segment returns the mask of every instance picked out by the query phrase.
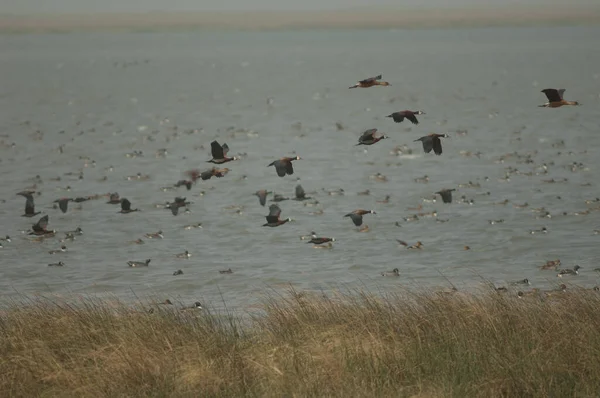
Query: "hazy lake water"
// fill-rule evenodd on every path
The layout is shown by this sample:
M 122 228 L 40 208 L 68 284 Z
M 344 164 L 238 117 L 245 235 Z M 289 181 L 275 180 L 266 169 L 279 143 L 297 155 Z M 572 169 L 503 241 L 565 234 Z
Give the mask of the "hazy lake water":
M 223 298 L 230 307 L 248 308 L 262 292 L 291 284 L 299 289 L 324 290 L 351 286 L 391 292 L 399 286 L 448 286 L 448 280 L 461 288 L 479 287 L 485 277 L 499 284 L 528 277 L 534 288 L 551 288 L 561 281 L 554 272 L 537 269 L 547 260 L 561 258 L 564 267 L 583 266 L 579 276 L 562 279 L 588 288 L 597 284 L 599 211 L 579 216 L 574 214 L 599 205 L 584 202 L 600 196 L 598 181 L 600 133 L 600 27 L 563 27 L 430 30 L 382 30 L 278 32 L 90 33 L 0 36 L 0 140 L 0 177 L 0 235 L 8 234 L 14 239 L 0 250 L 0 286 L 2 295 L 85 293 L 198 300 L 220 306 Z M 47 251 L 58 248 L 62 233 L 41 243 L 31 242 L 22 232 L 39 218 L 22 218 L 25 199 L 15 194 L 33 184 L 38 174 L 36 208 L 51 217 L 49 228 L 64 231 L 81 227 L 85 233 L 67 244 L 68 253 L 50 255 Z M 245 154 L 241 160 L 227 164 L 233 170 L 224 178 L 198 182 L 191 191 L 163 192 L 160 188 L 174 184 L 190 168 L 208 168 L 210 141 L 228 142 L 232 154 Z M 296 220 L 277 228 L 262 228 L 269 207 L 261 207 L 253 193 L 260 188 L 291 196 L 298 181 L 320 203 L 312 208 L 293 200 L 281 202 L 282 215 Z M 66 215 L 51 207 L 54 199 L 117 191 L 143 211 L 123 216 L 104 199 L 71 205 Z M 584 106 L 555 109 L 537 108 L 546 100 L 540 90 L 547 87 L 566 88 L 565 98 L 580 101 Z M 424 154 L 417 138 L 432 132 L 448 132 L 452 137 L 443 141 L 444 155 Z M 266 165 L 277 158 L 297 153 L 304 159 L 294 163 L 295 175 L 280 178 Z M 394 123 L 384 116 L 401 109 L 425 110 L 418 126 Z M 367 149 L 354 146 L 361 131 L 375 127 L 391 137 Z M 190 214 L 174 215 L 153 205 L 172 200 L 177 195 L 193 201 Z M 333 250 L 317 250 L 298 238 L 312 231 L 337 239 Z M 364 216 L 371 232 L 359 233 L 344 214 L 357 208 L 374 209 L 378 214 Z M 381 73 L 393 86 L 348 90 L 357 80 Z M 456 188 L 453 204 L 423 202 L 441 188 Z M 404 250 L 395 239 L 424 243 L 424 250 Z M 403 217 L 436 210 L 441 223 L 431 216 L 408 222 Z M 131 269 L 125 261 L 153 259 L 149 268 Z M 399 267 L 401 278 L 383 278 L 380 272 Z M 391 154 L 393 147 L 406 144 L 413 154 Z M 149 174 L 149 181 L 126 181 L 126 175 Z M 163 240 L 146 239 L 143 234 L 163 230 Z M 532 163 L 517 155 L 498 161 L 503 154 L 531 154 Z M 541 218 L 531 209 L 544 207 L 552 218 Z M 174 257 L 187 248 L 193 255 L 188 261 Z M 184 225 L 201 221 L 203 229 L 183 230 Z M 503 180 L 509 167 L 532 175 L 512 173 L 509 181 Z M 329 196 L 324 190 L 344 189 L 345 196 Z M 532 235 L 528 231 L 546 226 L 549 233 Z M 388 177 L 385 183 L 369 178 L 378 172 Z M 470 181 L 481 184 L 478 189 L 457 186 Z M 128 158 L 125 154 L 143 150 L 144 157 Z M 153 155 L 163 147 L 169 152 L 164 158 Z M 60 268 L 46 266 L 61 259 L 66 265 Z M 548 174 L 536 174 L 546 162 Z M 223 275 L 217 271 L 229 268 L 235 273 Z M 428 184 L 413 180 L 428 175 Z M 463 194 L 474 203 L 459 203 Z M 391 194 L 389 204 L 376 203 Z M 145 245 L 128 244 L 141 237 Z M 368 197 L 356 194 L 369 189 Z M 171 275 L 180 268 L 185 275 Z M 506 206 L 493 204 L 508 199 Z M 323 215 L 310 215 L 321 208 Z

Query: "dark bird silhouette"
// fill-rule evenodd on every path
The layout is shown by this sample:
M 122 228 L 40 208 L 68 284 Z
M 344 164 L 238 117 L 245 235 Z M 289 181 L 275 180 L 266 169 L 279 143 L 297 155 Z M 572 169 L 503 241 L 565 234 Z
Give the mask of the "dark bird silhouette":
M 303 188 L 299 183 L 295 188 L 295 196 L 294 200 L 301 201 L 311 199 L 311 197 L 307 197 L 305 192 Z
M 415 111 L 405 110 L 403 111 L 395 112 L 385 117 L 389 117 L 393 118 L 394 122 L 399 123 L 401 123 L 405 118 L 409 120 L 411 122 L 416 125 L 420 124 L 419 123 L 418 118 L 417 120 L 416 115 L 423 115 L 426 113 L 422 111 Z
M 211 143 L 211 149 L 212 159 L 207 161 L 216 164 L 222 164 L 230 161 L 237 160 L 235 157 L 230 158 L 226 156 L 229 150 L 229 146 L 225 143 L 221 146 L 216 140 Z
M 129 261 L 126 263 L 130 266 L 128 267 L 142 267 L 146 266 L 147 267 L 151 261 L 151 259 L 148 259 L 144 261 Z
M 359 87 L 362 88 L 366 88 L 376 86 L 390 86 L 392 85 L 388 82 L 384 81 L 379 81 L 383 78 L 381 74 L 380 75 L 373 77 L 368 78 L 360 81 L 354 85 L 349 87 L 350 89 Z
M 184 186 L 188 189 L 186 190 L 191 190 L 192 185 L 192 181 L 186 180 L 180 180 L 175 184 L 173 185 L 176 187 Z
M 361 145 L 372 145 L 378 142 L 383 139 L 388 138 L 386 135 L 382 135 L 376 134 L 378 130 L 375 128 L 367 130 L 359 137 L 358 141 L 358 145 L 357 143 L 356 146 Z
M 456 190 L 454 189 L 443 189 L 435 193 L 440 195 L 444 203 L 451 203 L 452 201 L 452 192 Z
M 298 156 L 294 157 L 284 157 L 270 163 L 267 167 L 274 166 L 279 177 L 283 177 L 287 174 L 290 175 L 294 174 L 294 169 L 291 161 L 300 160 L 302 159 Z
M 426 136 L 424 136 L 414 141 L 421 141 L 424 149 L 425 153 L 430 153 L 432 149 L 436 155 L 442 155 L 442 147 L 440 138 L 447 138 L 450 136 L 447 134 L 437 134 L 433 133 Z
M 576 101 L 567 101 L 563 99 L 564 92 L 567 90 L 563 89 L 557 89 L 550 88 L 540 91 L 545 94 L 548 100 L 548 102 L 542 105 L 539 105 L 539 107 L 546 107 L 555 108 L 560 107 L 564 105 L 581 105 Z
M 25 207 L 25 213 L 21 216 L 26 217 L 32 217 L 38 214 L 40 214 L 40 212 L 35 212 L 35 207 L 34 200 L 33 196 L 31 192 L 24 191 L 17 194 L 26 198 Z
M 266 202 L 267 195 L 273 192 L 271 192 L 263 189 L 256 192 L 253 194 L 259 198 L 259 203 L 263 206 L 265 206 Z
M 54 203 L 58 203 L 58 206 L 63 213 L 66 213 L 68 209 L 68 203 L 74 200 L 71 198 L 62 198 L 54 201 Z
M 120 213 L 126 214 L 129 213 L 139 211 L 139 209 L 131 209 L 131 203 L 128 199 L 124 198 L 121 201 L 121 209 Z
M 175 216 L 178 214 L 179 208 L 184 207 L 185 207 L 191 203 L 187 201 L 186 202 L 186 198 L 178 197 L 176 197 L 172 203 L 168 203 L 166 207 L 170 209 L 173 215 Z
M 330 242 L 335 242 L 335 238 L 321 237 L 314 237 L 309 241 L 307 243 L 318 245 L 324 244 Z
M 115 193 L 111 193 L 109 199 L 108 204 L 119 204 L 121 203 L 121 199 L 118 193 L 116 191 Z
M 363 222 L 363 215 L 368 214 L 375 214 L 377 213 L 373 210 L 367 210 L 357 209 L 345 215 L 344 217 L 350 217 L 355 225 L 357 226 L 361 226 Z
M 57 232 L 54 230 L 48 230 L 47 228 L 49 220 L 49 215 L 44 215 L 46 216 L 41 217 L 36 224 L 33 224 L 31 233 L 29 231 L 29 235 L 43 236 L 48 235 L 53 235 Z
M 274 204 L 273 204 L 269 206 L 270 213 L 266 217 L 267 223 L 263 224 L 263 226 L 276 227 L 286 223 L 287 222 L 291 221 L 291 219 L 289 218 L 281 220 L 280 218 L 281 210 L 278 205 Z

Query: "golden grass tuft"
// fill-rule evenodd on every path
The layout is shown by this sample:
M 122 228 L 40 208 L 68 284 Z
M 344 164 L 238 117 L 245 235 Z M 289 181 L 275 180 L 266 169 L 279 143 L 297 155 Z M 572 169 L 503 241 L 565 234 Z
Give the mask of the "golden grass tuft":
M 182 312 L 167 306 L 131 306 L 118 302 L 83 299 L 75 302 L 59 299 L 38 298 L 4 304 L 0 316 L 0 390 L 3 396 L 59 396 L 63 397 L 146 396 L 201 396 L 205 397 L 260 396 L 306 396 L 507 397 L 596 396 L 600 388 L 600 293 L 576 288 L 572 291 L 521 298 L 493 291 L 474 294 L 457 292 L 409 291 L 383 297 L 363 292 L 340 293 L 332 297 L 290 291 L 288 295 L 267 297 L 263 305 L 263 314 L 242 318 L 212 314 L 207 310 Z

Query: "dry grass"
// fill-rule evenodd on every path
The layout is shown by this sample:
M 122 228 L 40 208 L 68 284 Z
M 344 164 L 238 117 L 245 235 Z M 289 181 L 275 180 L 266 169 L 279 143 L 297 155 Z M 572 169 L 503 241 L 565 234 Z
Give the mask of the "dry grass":
M 597 396 L 600 386 L 600 293 L 588 290 L 576 290 L 550 296 L 522 298 L 493 292 L 476 294 L 421 292 L 407 292 L 384 298 L 365 293 L 344 294 L 331 298 L 294 293 L 265 300 L 264 313 L 247 321 L 211 314 L 206 311 L 182 312 L 167 306 L 157 306 L 151 314 L 143 307 L 135 308 L 119 303 L 84 300 L 76 303 L 35 298 L 24 303 L 6 303 L 0 315 L 0 395 L 5 396 L 117 397 L 134 396 L 274 396 L 323 396 L 500 397 Z

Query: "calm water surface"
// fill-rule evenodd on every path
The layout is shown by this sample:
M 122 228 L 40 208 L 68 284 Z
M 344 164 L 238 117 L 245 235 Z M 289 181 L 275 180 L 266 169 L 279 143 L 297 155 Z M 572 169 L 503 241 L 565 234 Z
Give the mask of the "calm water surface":
M 564 267 L 583 266 L 579 276 L 563 279 L 588 288 L 597 284 L 599 211 L 579 216 L 574 213 L 600 206 L 584 202 L 600 196 L 598 184 L 600 133 L 600 27 L 487 29 L 238 33 L 226 32 L 156 33 L 88 33 L 0 36 L 0 130 L 2 145 L 0 149 L 0 233 L 14 238 L 0 250 L 0 291 L 2 295 L 87 293 L 180 299 L 246 309 L 264 292 L 291 284 L 299 289 L 324 290 L 350 286 L 389 292 L 406 285 L 476 287 L 486 278 L 500 285 L 528 277 L 534 287 L 551 288 L 561 281 L 554 272 L 537 269 L 547 260 L 561 258 Z M 21 217 L 25 199 L 15 194 L 33 184 L 38 174 L 36 208 L 51 217 L 49 227 L 63 232 L 80 226 L 85 234 L 68 243 L 68 253 L 49 255 L 65 234 L 37 243 L 20 233 L 38 219 Z M 186 169 L 207 167 L 211 140 L 228 143 L 232 154 L 243 154 L 225 178 L 198 182 L 191 190 L 161 191 L 181 179 Z M 269 207 L 261 207 L 253 193 L 260 188 L 291 196 L 298 181 L 319 204 L 310 207 L 293 200 L 281 202 L 282 215 L 296 220 L 278 228 L 262 228 Z M 123 216 L 104 199 L 71 205 L 66 215 L 51 207 L 55 199 L 116 191 L 143 211 Z M 537 108 L 546 99 L 540 90 L 547 87 L 566 88 L 565 98 L 580 101 L 584 106 L 555 109 Z M 431 132 L 448 133 L 442 157 L 424 153 L 416 139 Z M 297 154 L 304 159 L 295 163 L 295 175 L 280 178 L 266 165 L 276 158 Z M 384 116 L 402 109 L 424 110 L 420 125 L 395 124 Z M 298 238 L 313 231 L 337 239 L 333 250 L 316 250 Z M 361 131 L 375 127 L 391 137 L 367 149 L 354 146 Z M 345 214 L 357 208 L 374 209 L 378 214 L 364 217 L 371 232 L 359 233 Z M 190 213 L 176 215 L 155 206 L 181 195 L 191 200 Z M 393 86 L 348 90 L 357 80 L 381 73 Z M 423 201 L 442 188 L 456 188 L 453 204 Z M 404 250 L 395 239 L 424 243 L 424 250 Z M 125 261 L 153 259 L 149 268 L 131 269 Z M 398 267 L 402 278 L 383 278 L 380 272 Z M 436 210 L 438 218 L 422 216 L 414 222 L 403 218 Z M 147 240 L 143 234 L 163 230 L 163 240 Z M 148 181 L 126 181 L 126 175 L 149 174 Z M 392 149 L 405 144 L 413 153 L 394 154 Z M 543 206 L 552 217 L 541 218 L 532 210 Z M 185 249 L 193 253 L 189 261 L 174 258 Z M 184 230 L 183 225 L 202 222 L 202 229 Z M 341 188 L 345 196 L 329 196 L 326 191 Z M 548 234 L 532 234 L 528 231 L 546 226 Z M 388 177 L 385 183 L 370 177 L 378 172 Z M 143 150 L 144 157 L 128 158 L 125 154 Z M 66 265 L 60 268 L 46 266 L 61 259 Z M 154 156 L 162 148 L 168 149 L 166 157 Z M 235 272 L 224 276 L 217 271 L 230 268 Z M 470 181 L 481 187 L 458 187 Z M 413 180 L 428 175 L 427 184 Z M 128 243 L 142 237 L 145 245 Z M 389 204 L 377 203 L 390 194 Z M 460 203 L 463 195 L 474 203 Z M 185 275 L 171 275 L 180 268 Z

